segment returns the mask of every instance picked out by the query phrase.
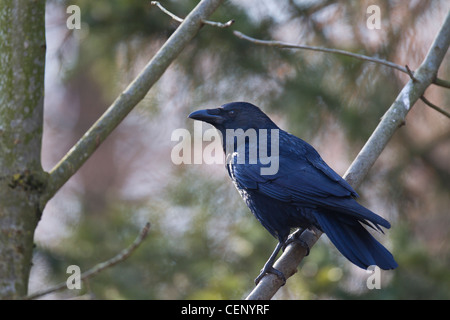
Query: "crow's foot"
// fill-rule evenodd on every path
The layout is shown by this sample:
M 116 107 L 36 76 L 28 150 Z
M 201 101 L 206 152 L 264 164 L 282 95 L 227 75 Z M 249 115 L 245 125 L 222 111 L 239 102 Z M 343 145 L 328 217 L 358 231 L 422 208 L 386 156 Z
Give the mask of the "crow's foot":
M 275 275 L 280 279 L 283 281 L 282 287 L 283 286 L 284 286 L 286 282 L 286 279 L 283 273 L 272 266 L 268 266 L 266 265 L 261 271 L 259 275 L 255 280 L 255 285 L 257 285 L 266 274 L 271 273 Z
M 310 249 L 308 245 L 304 240 L 300 238 L 302 233 L 303 233 L 304 229 L 300 229 L 293 233 L 287 238 L 282 247 L 283 252 L 290 243 L 295 242 L 299 244 L 304 248 L 306 249 L 306 255 L 304 256 L 308 256 L 310 252 Z

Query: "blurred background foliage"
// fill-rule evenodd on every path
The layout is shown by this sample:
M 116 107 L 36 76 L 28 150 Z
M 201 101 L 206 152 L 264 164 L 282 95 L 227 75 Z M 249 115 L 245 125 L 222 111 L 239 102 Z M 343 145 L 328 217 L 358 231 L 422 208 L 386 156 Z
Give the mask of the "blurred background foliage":
M 252 290 L 254 280 L 277 242 L 251 215 L 229 180 L 222 164 L 174 165 L 169 157 L 176 141 L 171 141 L 171 133 L 179 127 L 193 131 L 193 121 L 185 119 L 192 110 L 243 100 L 257 104 L 283 128 L 313 144 L 332 167 L 342 176 L 408 78 L 386 67 L 330 54 L 261 47 L 235 37 L 231 30 L 238 30 L 253 37 L 335 48 L 383 58 L 415 69 L 419 66 L 450 7 L 449 1 L 354 1 L 249 0 L 225 2 L 210 19 L 223 22 L 234 19 L 235 23 L 229 30 L 205 26 L 142 101 L 82 168 L 47 205 L 36 233 L 36 248 L 30 286 L 30 293 L 67 279 L 67 265 L 78 264 L 83 271 L 113 256 L 132 242 L 147 220 L 152 224 L 148 238 L 129 259 L 84 283 L 81 290 L 58 292 L 43 298 L 148 299 L 241 299 Z M 362 203 L 391 221 L 393 227 L 379 238 L 393 253 L 399 264 L 398 270 L 381 273 L 382 290 L 368 290 L 365 284 L 369 274 L 350 264 L 323 236 L 300 267 L 299 271 L 274 297 L 280 299 L 413 299 L 450 298 L 450 196 L 450 126 L 447 118 L 418 101 L 408 116 L 407 123 L 394 137 L 359 190 Z M 44 169 L 49 170 L 68 150 L 138 73 L 176 28 L 178 24 L 147 1 L 133 0 L 60 1 L 48 0 L 47 5 L 47 40 L 48 44 L 43 161 Z M 428 99 L 448 110 L 450 99 L 449 90 L 432 86 L 425 92 Z M 161 1 L 167 9 L 183 18 L 198 1 Z M 81 8 L 81 30 L 66 29 L 67 8 L 72 3 Z M 373 3 L 381 8 L 381 30 L 368 30 L 366 8 Z M 439 78 L 450 79 L 450 65 L 447 58 L 439 70 Z

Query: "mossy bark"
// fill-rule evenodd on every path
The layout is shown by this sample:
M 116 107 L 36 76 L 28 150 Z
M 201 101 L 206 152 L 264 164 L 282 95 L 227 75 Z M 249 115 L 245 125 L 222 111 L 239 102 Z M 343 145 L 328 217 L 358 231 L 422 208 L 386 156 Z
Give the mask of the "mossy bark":
M 42 170 L 40 158 L 43 122 L 44 78 L 46 44 L 45 39 L 45 1 L 29 1 L 1 0 L 0 5 L 0 298 L 13 299 L 26 295 L 32 256 L 34 231 L 40 218 L 39 199 L 46 180 L 46 175 Z

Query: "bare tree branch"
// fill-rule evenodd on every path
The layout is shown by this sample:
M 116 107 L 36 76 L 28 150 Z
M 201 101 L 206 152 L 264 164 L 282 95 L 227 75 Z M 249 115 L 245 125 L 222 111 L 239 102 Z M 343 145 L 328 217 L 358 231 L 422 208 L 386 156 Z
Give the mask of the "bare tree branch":
M 117 264 L 127 259 L 141 244 L 144 241 L 148 234 L 151 225 L 148 221 L 138 236 L 131 245 L 112 258 L 104 262 L 98 264 L 92 268 L 85 272 L 80 275 L 80 280 L 84 281 L 85 280 L 94 276 L 108 268 L 112 267 Z M 67 289 L 67 282 L 63 282 L 59 284 L 47 289 L 29 295 L 24 298 L 26 300 L 32 300 L 47 294 L 65 289 Z
M 169 11 L 162 6 L 159 1 L 151 1 L 151 5 L 155 5 L 156 6 L 162 11 L 169 16 L 174 20 L 180 23 L 182 23 L 184 19 L 181 18 Z
M 159 1 L 151 1 L 151 5 L 154 5 L 158 7 L 162 11 L 169 16 L 174 20 L 180 23 L 182 23 L 184 20 L 171 12 L 162 6 Z M 203 20 L 203 24 L 204 24 L 220 28 L 227 28 L 231 26 L 231 25 L 236 21 L 232 19 L 225 23 L 215 22 L 213 21 Z
M 441 79 L 440 78 L 436 78 L 433 83 L 438 86 L 444 87 L 446 88 L 450 88 L 450 81 Z
M 448 13 L 445 20 L 442 25 L 422 64 L 414 74 L 415 81 L 409 80 L 385 114 L 377 127 L 363 148 L 353 162 L 345 174 L 344 177 L 354 189 L 360 185 L 370 169 L 398 128 L 402 126 L 405 122 L 406 116 L 417 100 L 421 98 L 427 87 L 433 83 L 439 68 L 449 47 L 450 41 L 450 13 Z M 307 252 L 300 244 L 295 243 L 291 243 L 273 266 L 284 273 L 287 278 L 293 275 L 296 271 L 299 264 Z M 249 295 L 246 299 L 251 300 L 264 300 L 271 299 L 283 284 L 281 280 L 275 275 L 271 274 L 267 274 L 259 283 Z M 308 231 L 301 234 L 301 239 L 307 243 L 310 249 L 322 234 Z
M 261 40 L 250 37 L 238 31 L 233 31 L 234 35 L 239 38 L 245 40 L 249 41 L 255 44 L 269 46 L 278 48 L 293 49 L 298 49 L 315 51 L 329 53 L 338 54 L 347 56 L 361 60 L 366 61 L 373 62 L 387 66 L 398 70 L 402 72 L 407 73 L 407 69 L 400 65 L 381 59 L 371 57 L 359 54 L 352 53 L 344 50 L 327 48 L 314 46 L 300 45 L 292 44 L 284 42 L 279 41 L 265 40 Z
M 450 113 L 447 111 L 439 107 L 432 103 L 422 95 L 420 98 L 425 104 L 437 111 L 449 118 L 450 118 Z
M 354 58 L 365 61 L 377 63 L 400 71 L 409 75 L 414 74 L 414 71 L 409 70 L 408 68 L 386 60 L 367 56 L 350 52 L 344 50 L 327 48 L 314 46 L 300 45 L 288 43 L 280 41 L 264 40 L 256 39 L 246 35 L 241 32 L 237 31 L 233 31 L 234 35 L 239 38 L 251 42 L 255 44 L 279 48 L 292 49 L 298 49 L 315 51 L 329 53 L 338 54 Z M 450 88 L 450 82 L 442 79 L 435 78 L 433 80 L 433 84 L 447 88 Z
M 215 10 L 224 0 L 202 0 L 189 14 L 183 22 L 171 36 L 132 83 L 119 96 L 107 110 L 93 125 L 75 145 L 60 161 L 55 167 L 51 170 L 46 189 L 41 196 L 40 206 L 42 210 L 47 202 L 84 163 L 125 117 L 144 97 L 153 85 L 162 75 L 183 49 L 191 40 L 203 25 L 206 18 L 210 16 Z

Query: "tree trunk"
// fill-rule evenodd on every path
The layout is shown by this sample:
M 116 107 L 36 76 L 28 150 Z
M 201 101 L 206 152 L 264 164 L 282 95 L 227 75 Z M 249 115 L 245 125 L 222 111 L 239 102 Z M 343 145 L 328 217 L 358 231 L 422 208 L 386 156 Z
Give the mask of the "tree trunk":
M 26 295 L 32 256 L 34 231 L 40 218 L 39 199 L 46 180 L 45 174 L 41 166 L 40 158 L 43 122 L 44 78 L 46 43 L 45 45 L 45 1 L 27 1 L 1 0 L 0 5 L 0 299 L 14 299 Z

